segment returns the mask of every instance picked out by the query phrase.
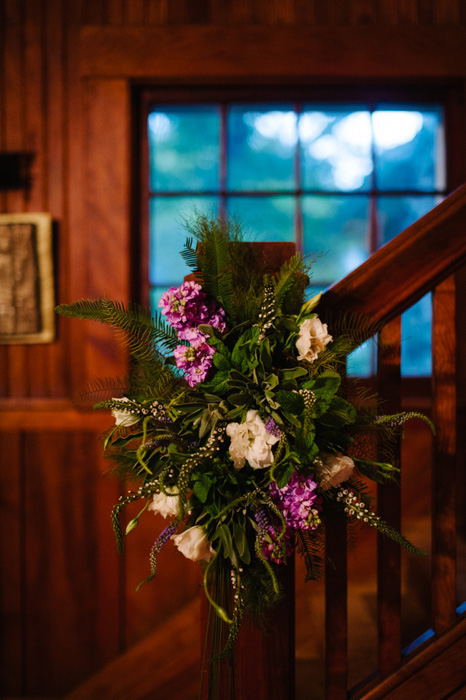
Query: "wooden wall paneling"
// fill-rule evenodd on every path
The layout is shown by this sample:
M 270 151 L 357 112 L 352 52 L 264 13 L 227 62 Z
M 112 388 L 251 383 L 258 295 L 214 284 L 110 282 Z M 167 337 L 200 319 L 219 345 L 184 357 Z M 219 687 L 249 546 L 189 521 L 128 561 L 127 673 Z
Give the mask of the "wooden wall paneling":
M 398 24 L 398 0 L 385 0 L 382 2 L 378 2 L 376 5 L 377 20 L 377 24 L 383 25 L 394 26 Z
M 315 25 L 315 5 L 313 0 L 295 0 L 295 20 L 296 24 L 304 24 Z
M 47 207 L 47 179 L 45 170 L 46 166 L 47 142 L 46 122 L 48 115 L 47 95 L 45 81 L 45 47 L 44 24 L 45 3 L 41 0 L 34 0 L 25 4 L 25 99 L 26 131 L 25 148 L 35 154 L 32 170 L 32 187 L 27 202 L 27 210 L 32 212 L 45 211 Z M 26 347 L 26 363 L 24 368 L 28 383 L 28 396 L 46 396 L 50 394 L 50 381 L 48 357 L 49 345 L 38 344 Z
M 91 25 L 102 25 L 106 24 L 106 0 L 82 0 L 82 12 L 79 23 Z
M 110 25 L 121 25 L 125 23 L 125 7 L 124 0 L 107 0 L 106 9 L 106 13 L 107 23 Z
M 156 578 L 136 591 L 138 584 L 146 578 L 150 571 L 149 554 L 152 546 L 168 522 L 163 518 L 150 512 L 146 512 L 137 527 L 125 541 L 125 559 L 126 575 L 125 579 L 127 612 L 126 613 L 126 643 L 129 648 L 140 641 L 172 616 L 176 614 L 188 603 L 200 595 L 201 574 L 199 566 L 186 558 L 175 548 L 173 542 L 169 541 L 158 556 Z M 124 522 L 133 517 L 143 508 L 144 502 L 138 502 L 127 508 L 123 516 Z
M 351 6 L 351 24 L 356 25 L 369 25 L 376 24 L 377 15 L 376 14 L 376 4 L 375 0 L 359 0 Z
M 56 295 L 57 299 L 64 298 L 69 277 L 69 251 L 64 222 L 65 200 L 67 194 L 65 190 L 65 96 L 65 52 L 63 22 L 64 18 L 63 0 L 48 0 L 45 4 L 45 44 L 47 114 L 46 131 L 47 146 L 45 176 L 47 180 L 46 190 L 47 194 L 45 208 L 51 213 L 54 229 L 54 268 Z M 62 332 L 52 345 L 47 346 L 48 375 L 50 379 L 49 392 L 51 396 L 68 396 L 71 390 L 68 365 L 70 356 L 69 332 Z
M 211 4 L 210 0 L 196 0 L 187 4 L 187 24 L 211 24 Z
M 125 25 L 142 25 L 144 22 L 144 0 L 126 0 L 125 13 Z
M 24 91 L 24 55 L 22 51 L 23 45 L 24 20 L 22 10 L 22 5 L 14 0 L 4 0 L 5 34 L 4 74 L 5 94 L 5 126 L 4 130 L 6 151 L 22 151 L 25 147 L 25 114 Z M 28 391 L 25 369 L 26 349 L 22 346 L 10 346 L 3 351 L 6 358 L 5 366 L 8 372 L 8 380 L 7 395 L 25 396 Z M 20 212 L 25 211 L 25 203 L 24 190 L 8 192 L 6 198 L 7 213 Z
M 268 4 L 269 11 L 268 24 L 277 25 L 293 25 L 295 22 L 295 0 L 283 0 L 280 2 L 276 2 Z
M 23 626 L 24 622 L 23 595 L 24 552 L 23 547 L 23 522 L 22 461 L 23 457 L 22 444 L 22 434 L 18 431 L 0 432 L 0 498 L 2 517 L 0 531 L 0 559 L 2 563 L 0 570 L 1 613 L 0 638 L 0 656 L 2 660 L 0 667 L 0 686 L 2 693 L 13 696 L 18 696 L 24 693 L 23 676 Z
M 67 303 L 87 296 L 87 280 L 88 276 L 87 263 L 88 252 L 87 245 L 87 231 L 84 224 L 83 161 L 85 147 L 82 109 L 83 101 L 83 90 L 79 67 L 80 45 L 79 36 L 82 14 L 82 0 L 64 3 L 65 48 L 64 65 L 65 74 L 64 93 L 65 101 L 64 122 L 65 126 L 64 151 L 64 178 L 65 206 L 62 219 L 63 235 L 67 240 L 67 269 L 69 273 L 66 288 L 60 289 L 62 296 L 57 299 L 57 303 Z M 69 353 L 67 365 L 71 387 L 71 393 L 74 397 L 83 387 L 86 377 L 83 349 L 86 345 L 86 323 L 72 322 L 68 319 L 57 317 L 58 336 L 69 335 Z
M 458 78 L 466 74 L 465 29 L 461 27 L 424 27 L 420 32 L 413 32 L 411 27 L 335 27 L 331 32 L 323 31 L 322 27 L 288 26 L 233 26 L 241 22 L 251 25 L 253 5 L 234 5 L 230 26 L 137 27 L 83 27 L 80 34 L 82 75 L 118 78 L 122 75 L 147 79 L 147 75 L 156 75 L 159 80 L 178 79 L 188 80 L 195 77 L 222 79 L 260 78 L 287 79 L 292 75 L 298 80 L 316 78 L 364 79 L 411 78 L 447 79 Z
M 453 275 L 435 288 L 433 295 L 432 344 L 433 421 L 436 426 L 437 434 L 434 444 L 434 453 L 432 477 L 432 605 L 433 627 L 437 633 L 443 632 L 456 621 L 456 500 L 457 486 L 456 427 L 456 354 L 455 331 L 455 281 Z
M 84 147 L 86 160 L 86 222 L 88 247 L 86 264 L 88 270 L 86 298 L 106 297 L 127 303 L 129 298 L 130 242 L 130 202 L 130 96 L 127 80 L 90 80 L 86 86 L 86 138 Z M 125 357 L 109 328 L 93 322 L 88 327 L 87 346 L 85 350 L 86 374 L 92 378 L 125 374 Z
M 96 432 L 61 432 L 28 433 L 25 444 L 25 502 L 26 516 L 25 529 L 26 603 L 25 612 L 26 672 L 26 694 L 62 694 L 70 689 L 118 653 L 118 560 L 113 544 L 108 512 L 109 501 L 118 499 L 114 482 L 103 485 L 97 457 L 99 447 Z M 109 530 L 108 536 L 103 537 L 102 525 L 104 521 Z M 111 497 L 103 493 L 106 486 Z
M 168 5 L 167 24 L 172 25 L 180 25 L 187 24 L 187 16 L 188 4 L 189 0 L 169 0 Z
M 419 25 L 432 25 L 434 22 L 434 0 L 418 0 L 418 21 Z
M 398 0 L 399 24 L 402 25 L 414 25 L 418 24 L 418 13 L 417 0 Z
M 378 533 L 377 554 L 378 586 L 379 670 L 383 677 L 392 672 L 399 666 L 401 659 L 401 554 L 399 545 Z M 378 351 L 378 390 L 383 402 L 382 407 L 383 413 L 399 413 L 401 409 L 401 317 L 397 317 L 383 328 L 379 336 L 380 343 Z M 396 531 L 401 531 L 401 496 L 399 484 L 386 484 L 377 486 L 377 514 Z M 396 459 L 400 460 L 400 444 L 399 439 L 395 447 Z M 385 461 L 383 453 L 380 458 Z
M 167 24 L 168 8 L 169 0 L 148 0 L 147 8 L 148 18 L 148 24 L 157 26 Z M 225 3 L 218 3 L 212 0 L 215 8 L 222 8 Z
M 462 0 L 436 0 L 434 7 L 434 21 L 436 25 L 457 25 L 460 20 L 460 11 L 459 4 Z

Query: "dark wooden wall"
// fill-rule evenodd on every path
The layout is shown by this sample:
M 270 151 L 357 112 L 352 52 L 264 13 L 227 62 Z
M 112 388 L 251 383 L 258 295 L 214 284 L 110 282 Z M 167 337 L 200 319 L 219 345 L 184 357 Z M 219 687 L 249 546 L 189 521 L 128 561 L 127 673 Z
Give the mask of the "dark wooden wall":
M 0 150 L 34 152 L 32 190 L 0 193 L 1 212 L 49 211 L 55 223 L 56 296 L 59 303 L 103 294 L 126 301 L 130 295 L 134 232 L 131 228 L 132 142 L 132 97 L 135 86 L 196 80 L 204 82 L 321 81 L 411 81 L 462 82 L 466 76 L 466 5 L 459 0 L 238 0 L 0 0 Z M 125 360 L 105 329 L 58 318 L 57 340 L 49 345 L 0 347 L 0 426 L 1 484 L 0 542 L 2 609 L 1 643 L 3 693 L 8 696 L 60 694 L 72 688 L 120 651 L 132 645 L 196 594 L 197 568 L 168 551 L 157 584 L 135 595 L 135 585 L 147 574 L 147 552 L 162 523 L 154 518 L 136 532 L 125 559 L 117 559 L 108 516 L 120 486 L 104 476 L 98 436 L 111 420 L 73 404 L 73 398 L 89 379 L 124 372 Z

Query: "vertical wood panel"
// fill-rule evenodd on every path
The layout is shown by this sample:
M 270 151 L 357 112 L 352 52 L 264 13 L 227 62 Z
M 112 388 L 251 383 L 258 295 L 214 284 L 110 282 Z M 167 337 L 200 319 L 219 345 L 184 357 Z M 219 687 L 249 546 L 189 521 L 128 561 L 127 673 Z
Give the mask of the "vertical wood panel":
M 420 25 L 429 25 L 433 24 L 434 20 L 434 0 L 418 0 L 418 20 Z
M 5 144 L 6 150 L 23 150 L 25 146 L 24 61 L 24 56 L 22 52 L 24 27 L 21 4 L 13 0 L 4 0 L 5 26 L 5 58 L 4 69 L 5 91 Z M 7 360 L 5 364 L 8 368 L 8 395 L 21 397 L 27 395 L 28 388 L 25 370 L 26 350 L 23 346 L 11 346 L 4 350 Z M 24 191 L 13 191 L 6 194 L 6 204 L 8 212 L 21 212 L 25 210 L 25 204 Z
M 442 632 L 455 622 L 456 616 L 456 428 L 456 354 L 455 331 L 455 283 L 453 275 L 436 288 L 433 295 L 432 350 L 433 372 L 433 419 L 437 429 L 437 436 L 434 442 L 434 452 L 432 482 L 432 608 L 434 630 L 438 633 Z
M 168 4 L 169 0 L 148 0 L 148 21 L 150 25 L 163 25 L 167 23 L 168 9 Z M 215 7 L 219 6 L 223 8 L 223 3 L 215 3 Z
M 82 13 L 80 17 L 80 24 L 97 25 L 104 25 L 106 22 L 106 11 L 105 0 L 84 0 L 82 6 Z
M 400 547 L 394 542 L 378 533 L 377 554 L 378 588 L 379 667 L 380 673 L 385 676 L 396 669 L 401 660 L 401 556 Z M 398 317 L 384 327 L 381 332 L 378 356 L 378 389 L 383 401 L 383 413 L 397 413 L 401 411 L 401 317 Z M 381 518 L 398 531 L 401 529 L 401 493 L 397 484 L 387 485 L 377 487 L 377 511 Z M 400 444 L 397 440 L 396 457 L 400 460 Z
M 358 2 L 353 5 L 351 13 L 351 23 L 355 25 L 371 25 L 376 23 L 376 9 L 375 0 L 358 0 Z
M 126 0 L 125 15 L 125 25 L 142 25 L 144 17 L 144 0 Z
M 90 298 L 106 297 L 127 303 L 129 296 L 129 274 L 130 252 L 129 240 L 130 112 L 129 90 L 126 80 L 101 81 L 95 80 L 87 83 L 86 106 L 87 127 L 85 147 L 86 159 L 86 217 L 89 252 L 87 263 L 88 274 L 86 296 Z M 99 324 L 89 324 L 86 354 L 87 377 L 111 376 L 125 372 L 124 356 L 109 329 Z
M 398 8 L 399 14 L 399 25 L 408 24 L 414 24 L 414 25 L 418 23 L 418 15 L 417 0 L 399 0 Z
M 308 24 L 313 25 L 316 23 L 315 12 L 315 6 L 313 0 L 295 0 L 295 20 L 297 24 Z
M 86 231 L 84 226 L 83 207 L 83 156 L 85 145 L 84 141 L 82 112 L 83 92 L 79 66 L 79 34 L 81 22 L 82 0 L 70 3 L 66 2 L 63 5 L 65 16 L 66 40 L 65 71 L 65 109 L 64 118 L 65 124 L 64 161 L 65 175 L 64 179 L 65 207 L 63 218 L 63 230 L 68 242 L 68 264 L 69 276 L 60 303 L 67 303 L 87 296 L 87 270 L 86 263 L 88 256 Z M 57 321 L 59 332 L 69 334 L 69 347 L 68 368 L 71 380 L 71 392 L 73 396 L 77 395 L 84 385 L 86 377 L 82 349 L 86 343 L 86 323 L 71 323 L 66 319 L 59 317 Z
M 64 14 L 62 0 L 47 0 L 45 7 L 45 46 L 47 104 L 46 140 L 47 144 L 45 175 L 47 182 L 46 190 L 47 194 L 45 209 L 50 212 L 54 225 L 55 274 L 57 299 L 61 300 L 66 293 L 67 282 L 69 278 L 68 249 L 64 218 L 66 193 L 64 188 L 65 176 L 64 160 L 65 122 L 64 118 L 65 104 L 65 67 L 64 63 L 65 55 L 63 24 Z M 66 396 L 70 394 L 70 384 L 68 363 L 70 354 L 69 332 L 62 332 L 55 343 L 47 347 L 48 374 L 50 383 L 48 392 L 53 396 Z
M 346 529 L 346 516 L 338 516 L 326 522 L 326 558 L 325 573 L 326 645 L 326 700 L 346 700 L 347 696 L 348 662 L 348 633 L 347 610 L 347 552 Z
M 113 543 L 108 511 L 109 500 L 117 500 L 116 483 L 102 481 L 97 460 L 98 442 L 96 433 L 43 433 L 27 434 L 25 449 L 26 521 L 26 663 L 27 677 L 26 690 L 28 694 L 60 694 L 72 689 L 83 676 L 89 675 L 118 652 L 118 560 Z M 109 631 L 103 640 L 102 631 L 106 626 Z M 108 530 L 108 535 L 104 537 L 103 522 Z
M 398 0 L 384 0 L 383 2 L 379 2 L 376 9 L 377 13 L 377 23 L 384 25 L 398 25 Z
M 434 17 L 436 25 L 443 25 L 447 24 L 452 25 L 457 25 L 460 20 L 460 15 L 459 0 L 437 0 L 434 7 Z
M 2 563 L 0 570 L 1 609 L 0 642 L 0 656 L 2 660 L 0 667 L 0 686 L 3 693 L 13 696 L 20 696 L 24 691 L 22 680 L 23 670 L 23 625 L 24 621 L 23 610 L 23 547 L 22 468 L 21 434 L 17 432 L 0 433 L 0 494 L 2 515 L 0 530 L 0 559 Z
M 120 25 L 124 24 L 124 0 L 107 0 L 106 15 L 107 21 L 109 25 Z
M 42 211 L 46 210 L 47 192 L 47 180 L 45 168 L 47 150 L 46 125 L 48 108 L 44 77 L 45 71 L 43 24 L 44 8 L 42 0 L 32 0 L 25 4 L 25 77 L 26 149 L 35 154 L 32 171 L 32 187 L 27 203 L 27 211 Z M 28 396 L 46 396 L 50 394 L 50 381 L 48 359 L 49 346 L 40 344 L 26 348 L 26 364 L 24 369 L 28 380 Z

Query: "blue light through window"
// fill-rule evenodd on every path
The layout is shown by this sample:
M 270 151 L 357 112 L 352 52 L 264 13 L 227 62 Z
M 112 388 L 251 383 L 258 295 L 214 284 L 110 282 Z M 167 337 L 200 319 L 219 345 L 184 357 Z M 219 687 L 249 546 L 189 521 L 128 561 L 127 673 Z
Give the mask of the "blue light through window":
M 295 240 L 299 251 L 319 256 L 314 266 L 309 295 L 326 288 L 353 270 L 374 252 L 438 203 L 445 192 L 445 150 L 443 140 L 443 114 L 440 106 L 382 104 L 369 108 L 364 104 L 249 104 L 158 105 L 153 107 L 148 117 L 149 171 L 149 276 L 152 290 L 151 303 L 156 306 L 162 292 L 170 286 L 180 283 L 186 271 L 179 254 L 185 238 L 183 220 L 194 212 L 237 214 L 242 221 L 247 238 L 254 240 Z M 430 299 L 428 295 L 404 315 L 402 321 L 402 375 L 429 376 L 431 368 L 430 333 Z M 370 342 L 351 355 L 349 369 L 360 376 L 369 376 L 375 370 L 375 346 Z

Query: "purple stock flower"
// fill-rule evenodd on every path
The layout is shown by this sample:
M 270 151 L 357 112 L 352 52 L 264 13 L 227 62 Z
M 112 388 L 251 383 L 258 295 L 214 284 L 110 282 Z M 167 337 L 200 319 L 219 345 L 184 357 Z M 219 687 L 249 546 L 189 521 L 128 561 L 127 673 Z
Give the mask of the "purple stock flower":
M 288 527 L 297 530 L 315 530 L 321 522 L 318 516 L 322 501 L 317 492 L 317 483 L 310 477 L 294 472 L 290 480 L 283 488 L 279 489 L 274 481 L 269 487 L 273 501 L 282 512 Z
M 163 294 L 158 304 L 162 309 L 162 314 L 166 315 L 168 321 L 178 332 L 181 339 L 192 340 L 205 340 L 205 335 L 196 330 L 200 324 L 209 324 L 223 332 L 225 328 L 224 316 L 225 312 L 213 302 L 208 305 L 205 301 L 205 294 L 199 284 L 193 281 L 183 282 L 180 287 L 172 287 Z
M 188 383 L 192 388 L 198 383 L 204 381 L 212 365 L 212 356 L 216 351 L 204 342 L 196 347 L 183 345 L 177 346 L 174 351 L 174 355 L 177 367 L 185 371 Z

